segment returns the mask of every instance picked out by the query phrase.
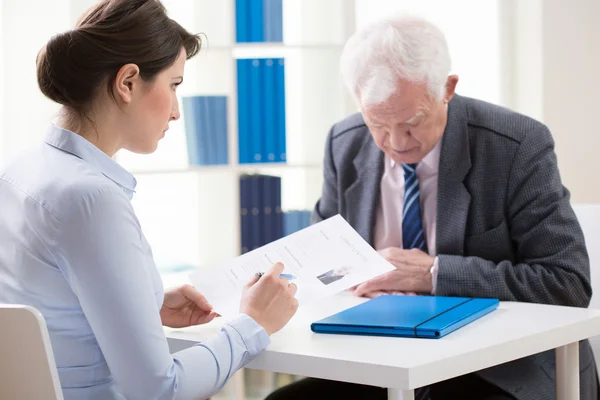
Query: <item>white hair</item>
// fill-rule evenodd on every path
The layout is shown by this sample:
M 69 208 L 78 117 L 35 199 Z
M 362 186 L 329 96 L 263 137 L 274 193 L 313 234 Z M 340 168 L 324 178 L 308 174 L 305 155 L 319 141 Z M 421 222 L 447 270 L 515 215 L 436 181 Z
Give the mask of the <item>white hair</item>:
M 451 65 L 450 56 L 444 35 L 435 25 L 420 17 L 400 14 L 395 16 L 382 19 L 372 23 L 355 33 L 346 43 L 341 58 L 341 71 L 346 85 L 362 108 L 383 102 L 389 98 L 397 89 L 398 80 L 403 79 L 412 83 L 425 84 L 430 95 L 439 102 L 444 97 L 445 87 Z

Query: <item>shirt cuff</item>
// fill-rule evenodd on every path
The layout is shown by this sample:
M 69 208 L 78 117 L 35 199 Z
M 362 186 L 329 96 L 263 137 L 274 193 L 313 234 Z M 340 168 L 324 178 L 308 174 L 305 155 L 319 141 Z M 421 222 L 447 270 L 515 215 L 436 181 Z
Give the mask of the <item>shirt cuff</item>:
M 242 338 L 251 357 L 255 356 L 261 352 L 271 343 L 268 335 L 264 328 L 260 325 L 252 318 L 246 314 L 240 314 L 240 315 L 226 324 L 230 326 L 236 330 Z
M 430 270 L 430 272 L 432 276 L 432 294 L 436 295 L 436 290 L 437 282 L 439 267 L 439 259 L 440 258 L 436 257 L 435 258 L 433 265 Z

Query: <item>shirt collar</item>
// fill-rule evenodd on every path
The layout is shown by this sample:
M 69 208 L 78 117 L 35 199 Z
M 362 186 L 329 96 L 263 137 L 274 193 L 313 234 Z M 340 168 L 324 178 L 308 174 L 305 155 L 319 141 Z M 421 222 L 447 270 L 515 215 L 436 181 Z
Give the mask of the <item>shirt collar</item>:
M 417 168 L 421 169 L 425 168 L 427 172 L 433 173 L 439 171 L 439 165 L 440 159 L 442 138 L 440 138 L 438 142 L 430 152 L 418 163 Z M 394 169 L 396 162 L 390 158 L 390 166 Z
M 89 163 L 97 168 L 104 176 L 113 181 L 125 190 L 131 198 L 135 190 L 137 182 L 133 175 L 127 171 L 90 142 L 81 136 L 71 131 L 52 125 L 48 128 L 44 142 L 54 147 L 71 154 Z

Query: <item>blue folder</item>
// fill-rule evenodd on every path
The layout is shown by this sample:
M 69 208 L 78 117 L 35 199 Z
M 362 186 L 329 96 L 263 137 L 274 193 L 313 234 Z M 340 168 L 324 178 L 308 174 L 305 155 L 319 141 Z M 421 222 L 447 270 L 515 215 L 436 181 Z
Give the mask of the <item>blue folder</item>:
M 319 333 L 405 337 L 432 338 L 440 338 L 495 310 L 499 304 L 499 299 L 468 298 L 433 296 L 409 296 L 386 295 L 377 297 L 366 302 L 311 324 L 311 331 Z

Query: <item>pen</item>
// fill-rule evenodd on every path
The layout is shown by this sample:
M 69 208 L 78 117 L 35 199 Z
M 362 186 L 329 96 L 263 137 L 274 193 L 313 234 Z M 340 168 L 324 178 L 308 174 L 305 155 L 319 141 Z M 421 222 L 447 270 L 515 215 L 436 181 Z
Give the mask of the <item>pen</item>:
M 284 278 L 290 280 L 296 279 L 296 277 L 294 275 L 290 274 L 285 274 L 283 273 L 279 275 L 280 278 Z M 260 278 L 261 277 L 266 273 L 263 272 L 258 272 L 257 271 L 256 276 Z

